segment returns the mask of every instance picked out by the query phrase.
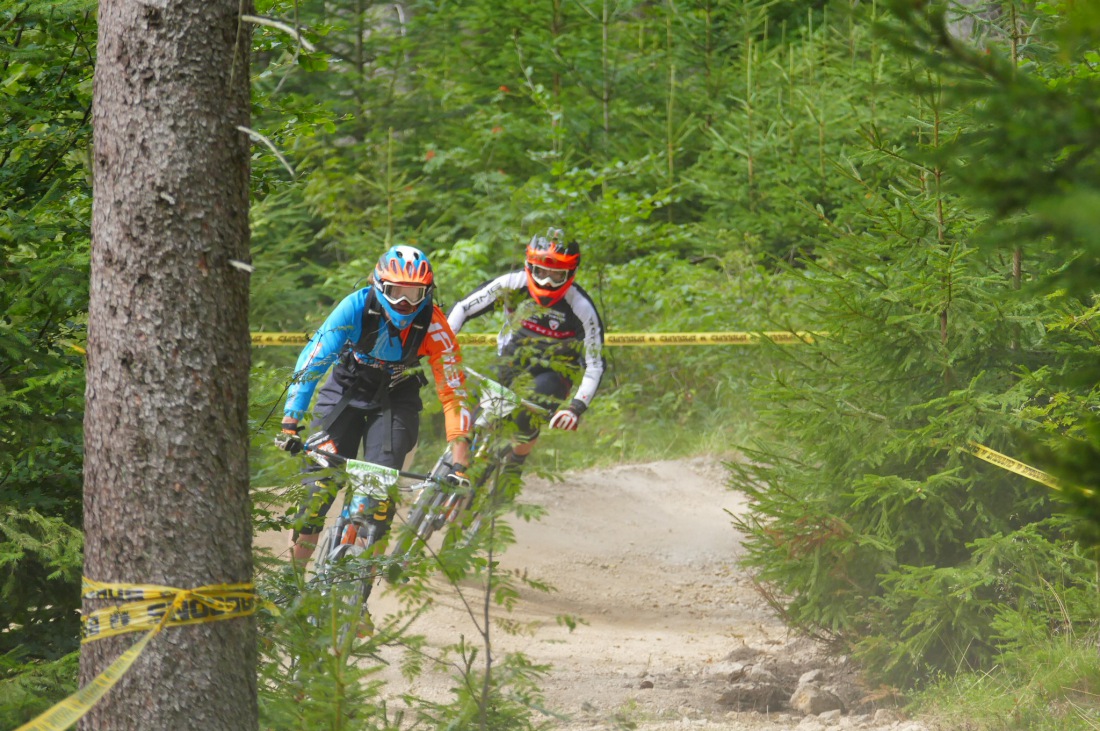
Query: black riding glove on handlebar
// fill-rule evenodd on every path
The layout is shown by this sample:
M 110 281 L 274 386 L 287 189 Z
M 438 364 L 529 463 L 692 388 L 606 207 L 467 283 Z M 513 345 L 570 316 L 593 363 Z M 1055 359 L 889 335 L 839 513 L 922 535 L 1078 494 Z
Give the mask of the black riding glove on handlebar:
M 330 462 L 322 456 L 318 455 L 317 452 L 328 453 L 335 455 L 337 454 L 337 447 L 334 440 L 327 432 L 322 430 L 311 435 L 304 441 L 304 449 L 309 452 L 311 457 L 323 467 L 327 467 L 331 466 Z
M 282 431 L 275 438 L 274 443 L 281 449 L 293 455 L 298 454 L 302 449 L 303 444 L 299 433 L 302 428 L 297 423 L 285 422 L 281 425 Z
M 466 474 L 466 466 L 459 463 L 455 463 L 450 458 L 446 458 L 440 465 L 437 479 L 451 486 L 462 488 L 469 487 L 471 484 Z

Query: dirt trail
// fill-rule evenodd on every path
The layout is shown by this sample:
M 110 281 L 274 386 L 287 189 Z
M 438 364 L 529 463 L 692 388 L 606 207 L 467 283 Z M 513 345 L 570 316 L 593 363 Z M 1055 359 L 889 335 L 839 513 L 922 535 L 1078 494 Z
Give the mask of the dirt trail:
M 810 643 L 792 638 L 753 589 L 747 574 L 736 565 L 743 548 L 729 516 L 744 509 L 743 498 L 725 488 L 725 471 L 716 460 L 696 459 L 624 466 L 566 474 L 561 483 L 528 476 L 522 500 L 545 507 L 549 513 L 539 522 L 512 521 L 518 540 L 501 559 L 501 569 L 523 572 L 556 588 L 550 594 L 525 589 L 512 613 L 496 610 L 495 616 L 527 624 L 532 631 L 520 637 L 494 632 L 495 656 L 521 649 L 533 662 L 552 666 L 542 685 L 547 706 L 562 716 L 551 724 L 554 729 L 630 729 L 660 731 L 690 727 L 747 731 L 817 731 L 828 727 L 916 731 L 919 727 L 892 714 L 846 708 L 844 715 L 807 716 L 780 703 L 779 710 L 758 713 L 731 699 L 731 688 L 757 666 L 796 679 L 805 669 L 824 669 L 826 677 L 850 674 L 843 660 L 822 658 Z M 460 634 L 472 639 L 478 634 L 452 587 L 440 587 L 436 608 L 412 628 L 436 647 L 453 643 Z M 384 648 L 383 658 L 394 664 L 382 674 L 395 694 L 406 689 L 420 696 L 446 702 L 454 681 L 445 673 L 427 673 L 409 686 L 399 677 L 400 648 Z M 396 600 L 385 591 L 371 601 L 376 615 L 395 609 Z M 556 621 L 560 614 L 576 615 L 582 623 L 571 632 Z M 476 587 L 466 587 L 476 602 Z

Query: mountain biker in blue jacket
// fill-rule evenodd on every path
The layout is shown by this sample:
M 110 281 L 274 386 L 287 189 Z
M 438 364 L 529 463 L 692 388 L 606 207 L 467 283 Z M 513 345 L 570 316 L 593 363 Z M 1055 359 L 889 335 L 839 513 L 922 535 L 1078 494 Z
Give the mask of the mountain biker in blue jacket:
M 451 328 L 457 334 L 467 321 L 492 310 L 499 300 L 503 303 L 507 322 L 498 336 L 498 353 L 501 357 L 501 381 L 508 386 L 522 373 L 529 374 L 533 383 L 533 400 L 555 412 L 547 424 L 550 428 L 575 430 L 598 388 L 605 366 L 602 355 L 603 325 L 593 300 L 574 280 L 580 261 L 580 247 L 576 241 L 567 241 L 561 229 L 551 227 L 545 236 L 534 235 L 526 248 L 524 269 L 502 275 L 480 286 L 454 306 L 447 317 Z M 518 475 L 538 436 L 539 429 L 530 412 L 521 409 L 515 418 L 518 435 L 509 459 L 509 471 Z M 573 385 L 579 372 L 581 377 L 575 391 Z
M 444 412 L 451 457 L 447 479 L 458 484 L 465 480 L 464 471 L 469 462 L 467 438 L 471 420 L 465 401 L 465 380 L 458 343 L 440 308 L 433 303 L 434 276 L 430 262 L 420 250 L 409 246 L 394 246 L 382 255 L 375 268 L 371 285 L 350 294 L 337 306 L 300 353 L 294 382 L 289 389 L 277 445 L 294 455 L 303 449 L 299 426 L 319 379 L 332 367 L 331 375 L 319 392 L 313 414 L 315 433 L 304 443 L 308 447 L 354 459 L 362 445 L 362 460 L 400 469 L 407 454 L 417 442 L 422 404 L 419 391 L 424 378 L 418 371 L 420 357 L 428 357 Z M 295 519 L 292 558 L 304 564 L 311 555 L 334 497 L 329 480 L 306 480 L 311 492 Z M 382 528 L 388 529 L 396 507 L 390 504 Z M 322 469 L 314 464 L 309 471 Z

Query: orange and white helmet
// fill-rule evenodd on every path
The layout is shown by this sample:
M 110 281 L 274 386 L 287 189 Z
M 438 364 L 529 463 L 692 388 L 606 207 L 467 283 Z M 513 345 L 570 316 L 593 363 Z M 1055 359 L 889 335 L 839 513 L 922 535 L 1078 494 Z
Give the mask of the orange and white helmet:
M 526 250 L 526 269 L 528 290 L 532 297 L 544 307 L 549 307 L 561 300 L 572 284 L 580 261 L 580 247 L 576 241 L 566 241 L 562 229 L 550 228 L 544 236 L 535 235 L 529 243 Z

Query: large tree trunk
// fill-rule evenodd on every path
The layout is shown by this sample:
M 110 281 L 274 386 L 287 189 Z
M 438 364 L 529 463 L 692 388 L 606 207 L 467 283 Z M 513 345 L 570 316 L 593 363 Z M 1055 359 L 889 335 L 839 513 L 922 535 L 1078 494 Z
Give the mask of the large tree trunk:
M 249 31 L 238 19 L 252 4 L 247 0 L 103 0 L 99 4 L 99 39 L 94 98 L 94 200 L 85 429 L 85 576 L 98 581 L 160 584 L 182 588 L 252 580 L 248 461 L 247 391 L 249 362 L 248 275 L 230 262 L 249 260 L 248 193 L 250 144 L 238 127 L 249 125 Z M 128 673 L 85 718 L 83 729 L 237 730 L 257 728 L 255 622 L 251 617 L 165 629 L 150 645 Z M 85 684 L 139 637 L 130 634 L 86 644 L 81 655 L 81 681 Z M 86 612 L 110 603 L 85 600 Z

